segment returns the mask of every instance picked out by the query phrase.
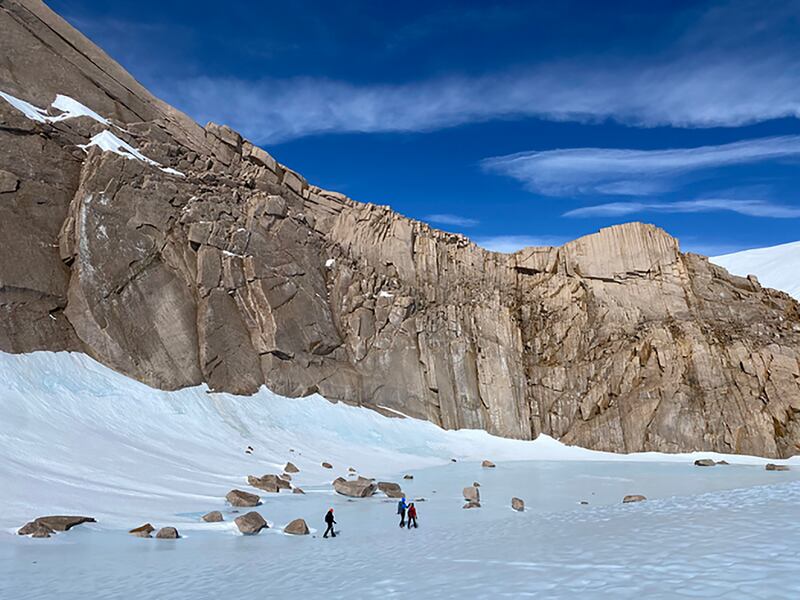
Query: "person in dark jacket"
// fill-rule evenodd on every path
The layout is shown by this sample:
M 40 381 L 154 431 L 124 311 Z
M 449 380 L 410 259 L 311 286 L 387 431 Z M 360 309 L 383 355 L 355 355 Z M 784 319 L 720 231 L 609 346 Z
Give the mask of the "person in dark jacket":
M 407 514 L 408 518 L 407 525 L 408 529 L 412 529 L 412 522 L 414 528 L 418 528 L 417 521 L 417 513 L 414 502 L 409 505 Z
M 402 497 L 398 503 L 397 512 L 400 516 L 400 521 L 399 525 L 401 528 L 405 526 L 405 521 L 407 506 L 405 497 Z
M 324 519 L 327 526 L 323 538 L 327 538 L 329 532 L 332 537 L 337 537 L 333 527 L 336 522 L 334 519 L 334 511 L 331 507 L 326 514 Z

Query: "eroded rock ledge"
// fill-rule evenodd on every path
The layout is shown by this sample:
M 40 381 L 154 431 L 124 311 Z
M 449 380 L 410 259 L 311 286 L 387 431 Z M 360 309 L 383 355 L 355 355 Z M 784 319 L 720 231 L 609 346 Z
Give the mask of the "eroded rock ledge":
M 0 98 L 0 155 L 4 184 L 0 190 L 0 349 L 17 353 L 42 349 L 81 351 L 142 382 L 168 390 L 206 382 L 212 390 L 249 394 L 265 384 L 277 393 L 299 397 L 316 391 L 330 399 L 400 411 L 451 428 L 482 428 L 505 437 L 531 438 L 543 432 L 570 443 L 617 452 L 711 450 L 786 457 L 797 452 L 800 437 L 800 306 L 785 294 L 762 288 L 755 278 L 736 278 L 700 256 L 680 253 L 677 241 L 655 226 L 638 223 L 615 226 L 556 248 L 528 248 L 510 256 L 483 250 L 461 236 L 440 232 L 379 205 L 363 204 L 315 186 L 227 127 L 211 124 L 203 128 L 150 95 L 118 65 L 39 2 L 0 2 L 1 50 L 8 59 L 0 65 L 0 90 L 44 108 L 59 94 L 69 95 L 112 121 L 109 126 L 83 116 L 52 123 L 34 122 Z M 108 129 L 151 160 L 180 174 L 94 147 L 80 149 L 93 135 Z

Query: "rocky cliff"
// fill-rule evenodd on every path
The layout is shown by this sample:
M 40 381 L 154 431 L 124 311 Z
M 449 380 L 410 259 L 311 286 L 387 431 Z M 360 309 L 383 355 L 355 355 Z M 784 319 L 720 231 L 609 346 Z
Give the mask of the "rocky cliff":
M 656 227 L 638 223 L 615 226 L 557 248 L 529 248 L 509 256 L 483 250 L 461 236 L 444 233 L 373 204 L 364 204 L 314 186 L 224 125 L 200 126 L 154 97 L 105 54 L 38 1 L 0 1 L 0 240 L 0 349 L 16 353 L 45 349 L 85 352 L 117 370 L 153 386 L 170 389 L 206 382 L 211 389 L 247 394 L 264 384 L 276 392 L 296 396 L 317 392 L 330 399 L 398 410 L 450 428 L 483 428 L 500 435 L 527 439 L 544 432 L 570 443 L 614 451 L 703 449 L 784 457 L 798 452 L 800 441 L 800 306 L 785 294 L 761 287 L 756 279 L 735 277 L 700 256 L 680 253 L 677 241 Z

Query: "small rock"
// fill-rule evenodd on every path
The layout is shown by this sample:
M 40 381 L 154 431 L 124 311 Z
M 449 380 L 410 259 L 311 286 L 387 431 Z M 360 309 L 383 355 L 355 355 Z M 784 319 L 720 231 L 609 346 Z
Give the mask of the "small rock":
M 356 473 L 356 469 L 352 467 L 349 467 L 348 470 L 349 473 Z
M 694 465 L 696 466 L 705 467 L 715 466 L 717 463 L 712 459 L 699 459 L 694 461 Z
M 238 517 L 234 521 L 241 533 L 245 535 L 256 535 L 263 529 L 269 526 L 259 512 L 252 511 Z
M 399 484 L 392 482 L 378 482 L 377 486 L 379 490 L 386 494 L 390 498 L 401 498 L 405 496 Z
M 480 483 L 476 481 L 472 483 L 473 487 L 480 487 Z
M 768 471 L 788 471 L 790 470 L 789 466 L 785 465 L 769 463 L 765 464 L 765 469 Z
M 425 502 L 427 498 L 421 497 L 414 499 L 414 502 Z
M 310 532 L 308 527 L 306 523 L 303 519 L 299 518 L 294 520 L 287 525 L 284 529 L 284 533 L 295 535 L 308 535 Z
M 254 452 L 254 448 L 252 446 L 248 446 L 245 451 L 246 454 L 251 454 Z
M 322 462 L 321 465 L 324 468 L 328 469 L 332 469 L 333 467 L 330 463 L 326 462 Z
M 521 498 L 513 497 L 511 501 L 511 505 L 513 510 L 518 511 L 524 511 L 525 505 L 524 507 L 524 502 Z
M 305 494 L 305 493 L 302 489 L 298 487 L 294 487 L 292 491 L 293 494 Z
M 17 531 L 18 535 L 31 535 L 32 537 L 43 538 L 49 537 L 56 532 L 53 529 L 35 521 L 32 521 L 27 523 Z
M 724 460 L 721 460 L 716 462 L 717 465 L 729 465 L 729 463 L 728 462 Z
M 146 538 L 150 538 L 152 533 L 155 529 L 149 522 L 130 530 L 128 533 L 137 537 Z
M 226 496 L 227 502 L 236 507 L 253 507 L 259 505 L 261 501 L 259 496 L 241 490 L 235 489 L 229 492 Z
M 157 532 L 156 537 L 158 539 L 176 539 L 180 538 L 180 536 L 177 529 L 173 527 L 163 527 Z
M 454 458 L 451 458 L 451 462 L 455 463 L 458 461 Z
M 478 488 L 471 486 L 463 488 L 463 496 L 466 501 L 471 502 L 478 502 L 479 504 L 480 498 L 480 494 Z
M 487 468 L 495 468 L 496 466 L 492 461 L 488 460 L 484 460 L 481 465 L 482 467 Z
M 645 501 L 646 497 L 642 495 L 626 495 L 623 499 L 623 503 L 629 503 Z
M 403 476 L 404 481 L 405 480 L 412 480 L 414 479 L 413 475 L 409 474 L 407 474 Z
M 587 501 L 580 501 L 580 504 L 583 505 L 587 505 L 590 503 Z
M 476 501 L 469 501 L 465 504 L 464 504 L 462 508 L 467 509 L 476 508 L 480 508 L 481 506 L 480 502 Z
M 300 471 L 298 467 L 291 462 L 287 462 L 286 467 L 285 465 L 284 471 L 287 473 L 297 473 Z
M 206 522 L 212 523 L 217 522 L 224 522 L 224 517 L 220 511 L 212 511 L 202 516 L 202 520 Z

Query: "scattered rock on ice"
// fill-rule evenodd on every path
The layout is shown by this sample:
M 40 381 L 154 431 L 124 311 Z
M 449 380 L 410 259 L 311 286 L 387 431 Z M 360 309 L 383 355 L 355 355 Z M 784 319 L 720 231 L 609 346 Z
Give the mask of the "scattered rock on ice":
M 481 466 L 485 468 L 492 468 L 496 467 L 495 463 L 489 460 L 484 460 Z
M 234 521 L 241 533 L 245 535 L 254 535 L 259 533 L 263 529 L 268 527 L 268 525 L 262 516 L 257 511 L 252 511 L 238 517 Z
M 156 535 L 156 538 L 161 539 L 178 539 L 181 537 L 178 531 L 175 527 L 167 526 L 169 527 L 164 527 L 159 530 Z
M 220 511 L 212 511 L 202 516 L 202 520 L 209 523 L 220 522 L 224 521 L 224 517 Z
M 790 470 L 789 466 L 780 464 L 768 463 L 764 466 L 767 471 L 788 471 Z
M 715 466 L 717 464 L 713 459 L 709 459 L 705 458 L 707 459 L 699 459 L 694 461 L 694 465 L 696 466 L 705 467 Z
M 513 497 L 511 501 L 511 506 L 513 510 L 518 511 L 524 511 L 525 506 L 523 500 L 517 497 Z
M 404 480 L 412 480 L 414 479 L 413 475 L 409 474 L 405 474 L 403 477 Z
M 294 487 L 292 490 L 292 493 L 295 494 L 305 494 L 305 493 L 302 489 L 298 487 Z
M 623 499 L 623 503 L 631 503 L 645 501 L 646 497 L 642 495 L 626 495 Z
M 333 467 L 330 463 L 326 462 L 322 462 L 321 465 L 324 468 L 328 469 L 332 469 Z
M 259 496 L 237 489 L 229 491 L 226 497 L 226 501 L 233 506 L 238 507 L 251 507 L 259 505 L 261 501 Z
M 729 465 L 729 463 L 725 460 L 720 460 L 715 463 L 718 465 Z
M 284 468 L 284 472 L 287 473 L 297 473 L 300 471 L 298 467 L 291 462 L 287 462 L 286 466 Z
M 349 473 L 356 473 L 356 469 L 352 467 L 349 467 L 348 470 Z
M 474 486 L 472 487 L 480 487 L 480 483 L 476 481 L 474 481 L 472 485 Z
M 45 526 L 55 531 L 59 531 L 61 532 L 70 530 L 73 527 L 85 523 L 92 523 L 96 522 L 95 518 L 82 516 L 46 516 L 35 519 L 34 522 Z
M 463 496 L 466 501 L 471 502 L 480 502 L 480 494 L 478 488 L 474 486 L 469 486 L 464 488 L 463 489 Z
M 377 482 L 378 489 L 388 496 L 390 498 L 400 498 L 405 497 L 399 484 L 392 482 Z
M 254 448 L 251 446 L 247 446 L 246 450 L 245 451 L 246 454 L 251 454 L 254 452 Z
M 333 481 L 333 486 L 336 492 L 343 495 L 358 498 L 368 497 L 374 494 L 377 486 L 370 480 L 363 478 L 353 481 L 348 481 L 340 477 Z
M 36 538 L 48 538 L 56 532 L 49 527 L 35 521 L 31 521 L 24 525 L 17 533 L 20 535 L 29 535 Z
M 277 493 L 282 489 L 290 489 L 291 486 L 289 482 L 273 474 L 268 474 L 261 477 L 251 476 L 253 475 L 247 477 L 248 484 L 259 489 L 272 493 Z
M 155 529 L 150 523 L 146 523 L 138 527 L 134 528 L 129 531 L 129 534 L 133 535 L 137 537 L 146 538 L 150 538 L 152 533 Z
M 308 527 L 306 523 L 303 519 L 299 518 L 292 521 L 284 528 L 284 533 L 295 535 L 308 535 L 310 532 Z

